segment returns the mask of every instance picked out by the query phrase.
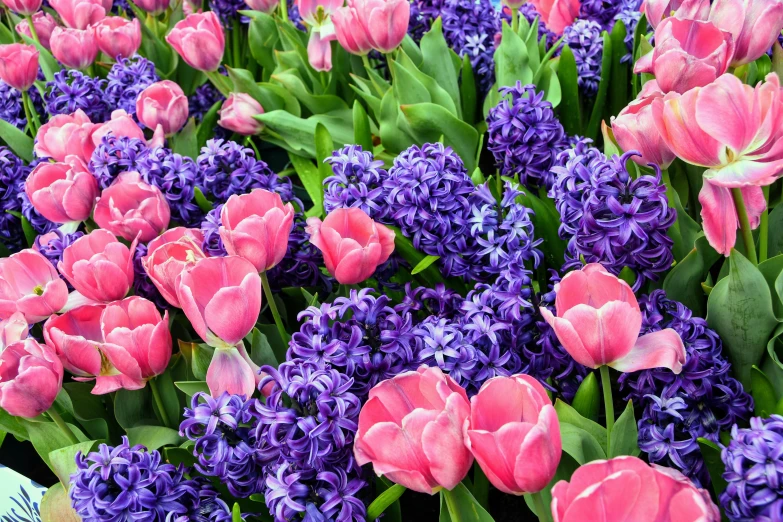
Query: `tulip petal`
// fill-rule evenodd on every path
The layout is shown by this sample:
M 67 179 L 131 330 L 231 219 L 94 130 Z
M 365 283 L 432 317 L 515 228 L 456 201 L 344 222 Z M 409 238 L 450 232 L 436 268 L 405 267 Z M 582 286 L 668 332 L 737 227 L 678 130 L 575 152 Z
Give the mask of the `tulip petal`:
M 717 186 L 706 180 L 705 181 L 699 194 L 698 199 L 702 207 L 701 213 L 704 231 L 710 245 L 719 253 L 728 256 L 735 244 L 738 220 L 735 206 L 730 189 Z
M 669 368 L 676 374 L 680 373 L 686 358 L 685 348 L 679 333 L 669 328 L 639 337 L 632 350 L 624 357 L 609 364 L 617 370 L 626 373 L 655 368 Z
M 219 397 L 223 392 L 250 397 L 255 389 L 255 379 L 253 370 L 240 354 L 237 348 L 217 348 L 214 353 L 207 372 L 206 379 L 212 397 Z
M 464 445 L 462 427 L 448 412 L 444 411 L 439 414 L 435 420 L 426 424 L 421 434 L 421 442 L 422 450 L 429 462 L 429 469 L 435 481 L 446 489 L 451 490 L 465 478 L 473 461 L 473 456 Z

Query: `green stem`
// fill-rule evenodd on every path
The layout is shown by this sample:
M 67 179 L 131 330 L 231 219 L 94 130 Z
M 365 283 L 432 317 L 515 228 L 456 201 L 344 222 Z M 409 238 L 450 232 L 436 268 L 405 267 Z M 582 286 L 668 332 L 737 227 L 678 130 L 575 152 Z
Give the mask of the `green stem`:
M 27 92 L 22 92 L 22 104 L 25 115 L 27 122 L 28 127 L 32 137 L 35 138 L 37 134 L 37 130 L 35 126 L 34 122 L 30 113 L 29 107 L 27 103 Z
M 17 42 L 18 40 L 16 32 L 14 28 L 15 28 L 12 17 L 11 18 L 11 13 L 10 9 L 6 9 L 5 11 L 7 16 L 9 26 L 11 30 L 12 31 L 10 31 L 13 42 Z
M 390 506 L 401 497 L 406 490 L 406 488 L 398 484 L 395 484 L 380 494 L 369 506 L 367 512 L 367 520 L 375 520 Z
M 759 263 L 766 261 L 768 257 L 768 246 L 769 224 L 769 195 L 770 187 L 765 185 L 762 189 L 767 204 L 761 216 L 759 231 L 760 242 L 759 247 Z
M 38 44 L 40 45 L 40 41 L 35 28 L 33 22 L 32 16 L 26 14 L 25 18 L 27 21 L 31 35 L 32 39 Z
M 747 257 L 754 265 L 758 265 L 758 261 L 756 253 L 755 245 L 749 220 L 742 193 L 740 188 L 732 188 L 731 190 L 737 213 L 739 219 L 740 229 L 745 247 Z
M 606 417 L 607 443 L 607 450 L 610 451 L 611 434 L 615 420 L 610 375 L 608 366 L 604 365 L 600 367 L 600 368 Z
M 279 6 L 281 19 L 286 22 L 289 20 L 288 13 L 288 9 L 287 0 L 280 0 L 280 4 Z
M 476 460 L 474 464 L 473 488 L 472 492 L 474 497 L 484 509 L 488 509 L 489 481 Z
M 271 311 L 280 336 L 283 342 L 288 343 L 289 339 L 288 335 L 283 325 L 281 317 L 277 308 L 271 288 L 269 284 L 266 272 L 261 272 L 260 274 L 264 291 Z
M 78 444 L 80 441 L 62 418 L 56 411 L 54 407 L 52 407 L 47 412 L 49 416 L 60 429 L 73 444 Z
M 28 118 L 28 123 L 30 126 L 33 137 L 35 137 L 41 125 L 34 105 L 28 91 L 22 91 L 23 100 L 23 104 L 25 107 L 26 111 L 25 111 Z
M 512 8 L 512 31 L 516 34 L 518 34 L 519 30 L 519 12 L 514 13 Z
M 172 428 L 171 422 L 165 409 L 161 395 L 155 379 L 154 377 L 148 381 L 153 395 L 154 400 L 160 415 L 161 420 L 166 427 Z
M 549 522 L 550 518 L 550 514 L 548 510 L 545 502 L 543 498 L 543 494 L 540 492 L 536 493 L 532 493 L 531 496 L 535 507 L 537 512 L 538 518 L 540 522 Z
M 362 55 L 362 61 L 364 66 L 367 71 L 368 76 L 371 82 L 381 97 L 385 94 L 383 90 L 377 83 L 374 76 L 370 73 L 373 69 L 372 65 L 371 65 L 367 54 Z
M 235 68 L 241 68 L 242 66 L 241 62 L 240 25 L 239 17 L 235 17 L 233 23 L 231 39 L 232 41 L 232 57 Z

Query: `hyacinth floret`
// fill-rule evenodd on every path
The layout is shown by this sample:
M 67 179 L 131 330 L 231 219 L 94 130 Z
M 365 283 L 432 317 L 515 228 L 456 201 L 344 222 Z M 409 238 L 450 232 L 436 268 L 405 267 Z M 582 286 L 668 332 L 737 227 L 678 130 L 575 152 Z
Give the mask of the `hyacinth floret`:
M 161 80 L 156 72 L 154 63 L 149 60 L 138 55 L 121 59 L 112 66 L 107 75 L 105 90 L 108 103 L 112 109 L 123 109 L 129 114 L 136 114 L 136 101 L 139 94 L 148 86 Z
M 57 267 L 58 263 L 62 260 L 62 256 L 65 249 L 78 239 L 84 235 L 85 232 L 77 231 L 70 233 L 65 233 L 58 229 L 52 231 L 53 236 L 46 238 L 40 235 L 36 237 L 34 245 L 37 250 L 52 263 L 53 266 Z M 41 240 L 46 239 L 46 241 Z
M 641 18 L 641 13 L 638 8 L 624 7 L 615 17 L 615 21 L 623 23 L 626 29 L 626 34 L 624 41 L 626 46 L 627 52 L 621 59 L 621 63 L 633 63 L 634 43 L 636 28 Z
M 21 130 L 24 130 L 27 124 L 27 121 L 22 103 L 22 97 L 21 92 L 0 80 L 0 118 Z
M 386 200 L 389 189 L 383 185 L 389 173 L 383 168 L 383 161 L 375 160 L 372 152 L 363 150 L 361 145 L 348 145 L 343 148 L 335 151 L 326 161 L 330 164 L 333 174 L 324 180 L 324 209 L 328 213 L 338 208 L 360 208 L 371 217 L 374 221 L 384 223 L 389 210 Z
M 199 184 L 200 171 L 195 161 L 163 147 L 157 147 L 149 151 L 139 164 L 138 171 L 145 182 L 160 189 L 170 207 L 172 219 L 185 226 L 193 226 L 200 223 L 204 217 L 204 213 L 194 202 L 195 186 Z
M 79 71 L 71 69 L 64 69 L 54 74 L 53 81 L 47 82 L 44 97 L 47 112 L 50 117 L 59 114 L 71 114 L 80 108 L 94 122 L 103 122 L 108 118 L 113 107 L 109 105 L 109 101 L 105 92 L 107 84 L 106 80 L 91 77 Z
M 27 165 L 6 146 L 0 146 L 0 240 L 7 248 L 13 252 L 20 250 L 24 245 L 24 238 L 21 221 L 17 215 L 12 214 L 12 212 L 18 213 L 22 212 L 22 202 L 18 196 L 20 190 L 24 191 L 24 183 L 31 170 Z
M 149 153 L 150 149 L 144 141 L 137 138 L 117 137 L 112 134 L 107 134 L 101 139 L 101 143 L 94 150 L 88 166 L 90 170 L 96 177 L 102 189 L 108 188 L 121 173 L 131 171 L 140 172 L 143 161 Z
M 578 78 L 578 84 L 581 92 L 588 98 L 592 98 L 597 94 L 599 84 L 601 80 L 603 49 L 603 38 L 601 34 L 601 26 L 596 22 L 589 20 L 577 20 L 564 30 L 564 43 L 571 49 L 577 66 Z
M 202 232 L 204 236 L 204 240 L 202 244 L 202 248 L 204 252 L 213 257 L 220 257 L 228 255 L 219 233 L 219 229 L 221 225 L 221 219 L 220 215 L 222 210 L 223 204 L 218 204 L 210 211 L 206 215 L 200 226 Z

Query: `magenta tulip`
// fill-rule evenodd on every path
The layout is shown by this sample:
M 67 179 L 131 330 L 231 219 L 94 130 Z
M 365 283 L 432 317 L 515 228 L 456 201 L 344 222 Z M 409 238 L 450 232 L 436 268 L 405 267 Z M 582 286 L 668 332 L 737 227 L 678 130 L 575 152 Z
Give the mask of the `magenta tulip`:
M 103 311 L 100 320 L 100 326 L 105 343 L 102 349 L 112 360 L 122 362 L 122 366 L 117 368 L 125 375 L 146 380 L 161 374 L 166 370 L 172 354 L 172 339 L 168 325 L 168 311 L 162 316 L 154 304 L 146 299 L 135 296 L 107 305 Z
M 552 480 L 559 464 L 562 450 L 558 417 L 546 391 L 536 379 L 528 375 L 517 375 L 510 377 L 495 377 L 485 382 L 478 393 L 471 400 L 471 413 L 466 442 L 490 482 L 502 492 L 517 495 L 540 492 Z
M 55 58 L 64 65 L 69 68 L 78 69 L 86 69 L 94 62 L 98 52 L 98 49 L 92 28 L 83 30 L 59 27 L 56 27 L 53 31 L 50 39 L 51 51 Z
M 138 7 L 147 12 L 153 15 L 158 15 L 164 12 L 170 6 L 171 2 L 170 0 L 137 0 L 135 3 Z
M 218 123 L 221 127 L 239 134 L 248 136 L 260 133 L 263 128 L 263 124 L 254 118 L 254 116 L 265 113 L 260 103 L 247 93 L 231 93 L 223 104 L 219 113 L 220 118 Z
M 261 279 L 255 267 L 248 261 L 237 256 L 204 258 L 181 274 L 177 290 L 177 297 L 183 310 L 197 334 L 207 343 L 212 346 L 225 348 L 237 345 L 254 327 L 261 310 Z
M 699 20 L 703 21 L 708 19 L 710 12 L 710 0 L 645 0 L 641 9 L 645 14 L 650 25 L 655 29 L 665 19 L 673 15 L 677 18 L 691 20 Z
M 352 0 L 356 11 L 361 28 L 359 32 L 363 32 L 368 37 L 373 48 L 381 53 L 388 53 L 398 47 L 407 33 L 410 17 L 410 2 L 406 0 Z
M 310 242 L 322 252 L 326 269 L 342 284 L 357 284 L 371 277 L 378 266 L 386 261 L 394 250 L 394 232 L 385 226 L 375 222 L 360 208 L 339 208 L 330 213 L 323 222 L 314 216 L 307 220 L 307 231 L 310 235 Z
M 117 137 L 124 137 L 133 138 L 146 141 L 146 139 L 143 131 L 135 121 L 133 117 L 127 113 L 124 109 L 116 109 L 111 114 L 111 119 L 101 124 L 94 125 L 90 137 L 93 149 L 101 144 L 102 140 L 106 135 L 111 134 Z M 85 146 L 85 150 L 89 149 Z M 147 144 L 151 147 L 153 145 Z
M 563 480 L 553 486 L 551 510 L 555 522 L 580 522 L 587 521 L 618 522 L 719 522 L 720 513 L 705 490 L 696 488 L 690 480 L 677 470 L 647 464 L 637 457 L 625 456 L 606 460 L 593 461 L 578 468 L 571 477 L 570 482 Z
M 24 316 L 26 321 L 31 324 L 39 322 L 56 313 L 64 307 L 68 298 L 68 288 L 48 259 L 38 252 L 32 249 L 25 249 L 9 257 L 0 259 L 0 319 L 7 319 L 17 312 L 21 312 Z
M 149 86 L 139 94 L 136 103 L 136 115 L 140 122 L 150 129 L 156 129 L 160 124 L 165 135 L 170 136 L 177 133 L 186 123 L 188 116 L 188 101 L 179 85 L 169 80 L 163 80 Z
M 11 415 L 29 418 L 36 417 L 50 408 L 62 387 L 63 373 L 63 366 L 55 354 L 49 347 L 39 344 L 35 339 L 30 338 L 13 343 L 0 353 L 0 407 Z
M 50 39 L 53 29 L 58 26 L 57 21 L 49 14 L 43 11 L 37 11 L 32 17 L 33 27 L 42 46 L 48 50 L 50 49 Z M 27 36 L 29 38 L 33 38 L 28 21 L 23 19 L 16 26 L 16 31 L 20 34 Z
M 463 429 L 470 414 L 470 405 L 465 390 L 437 367 L 422 367 L 417 371 L 406 372 L 381 382 L 370 391 L 368 400 L 360 412 L 354 450 L 358 465 L 372 463 L 374 472 L 414 491 L 433 494 L 443 488 L 451 490 L 463 480 L 472 465 L 473 457 L 466 445 Z
M 99 194 L 99 189 L 97 180 L 87 168 L 83 161 L 75 156 L 68 156 L 65 163 L 53 163 L 43 162 L 38 164 L 29 175 L 25 184 L 25 191 L 33 207 L 48 220 L 57 223 L 82 222 L 90 217 L 95 201 Z
M 0 45 L 0 79 L 15 89 L 22 91 L 26 91 L 32 86 L 36 79 L 39 65 L 39 52 L 33 45 L 17 44 L 8 44 L 4 45 Z
M 135 172 L 127 172 L 120 175 L 116 181 L 102 192 L 95 205 L 94 220 L 101 227 L 132 242 L 136 237 L 140 241 L 146 243 L 160 234 L 168 225 L 171 217 L 169 204 L 159 189 L 142 181 L 139 174 Z
M 27 16 L 32 15 L 40 9 L 42 5 L 42 0 L 2 0 L 2 3 L 12 11 L 22 16 Z
M 347 6 L 337 9 L 332 16 L 336 37 L 343 48 L 350 53 L 356 55 L 367 55 L 373 48 L 372 40 L 360 22 L 358 11 L 353 0 L 349 0 Z
M 579 14 L 581 4 L 580 0 L 531 0 L 531 3 L 539 14 L 546 27 L 560 36 L 565 29 L 573 23 Z
M 79 238 L 64 250 L 62 260 L 58 264 L 59 271 L 79 293 L 96 302 L 110 302 L 124 298 L 131 287 L 134 280 L 133 255 L 136 247 L 136 239 L 132 243 L 130 249 L 116 239 L 115 235 L 105 229 L 97 229 Z
M 568 353 L 579 363 L 590 368 L 597 368 L 607 365 L 623 372 L 632 372 L 647 369 L 665 367 L 679 374 L 685 361 L 685 348 L 680 336 L 672 329 L 665 329 L 639 337 L 642 319 L 638 303 L 631 287 L 624 281 L 611 274 L 601 264 L 588 264 L 584 268 L 570 272 L 560 282 L 556 296 L 556 317 L 545 307 L 540 308 L 541 314 L 552 327 L 559 340 Z
M 29 326 L 24 316 L 21 312 L 16 312 L 4 320 L 0 321 L 0 354 L 8 346 L 19 341 L 27 338 L 29 333 Z
M 75 29 L 84 30 L 95 25 L 106 17 L 106 11 L 101 0 L 50 0 L 50 4 L 60 17 L 67 27 Z
M 138 19 L 129 20 L 118 16 L 113 16 L 105 18 L 94 27 L 97 45 L 100 50 L 112 59 L 125 58 L 133 56 L 137 51 L 141 44 L 141 27 Z
M 224 53 L 225 39 L 223 29 L 217 16 L 213 11 L 202 13 L 192 14 L 177 23 L 167 36 L 166 40 L 188 64 L 195 69 L 206 72 L 216 71 L 220 65 Z
M 190 231 L 181 227 L 168 231 L 148 244 L 148 254 L 142 258 L 142 264 L 150 279 L 159 291 L 162 297 L 174 307 L 181 307 L 176 291 L 180 276 L 187 269 L 206 257 L 201 248 L 203 237 L 199 229 L 192 232 L 201 235 L 201 240 L 194 236 L 184 234 L 176 239 L 157 245 L 152 245 L 168 233 L 183 230 Z
M 37 133 L 34 151 L 39 158 L 49 158 L 59 162 L 64 162 L 66 157 L 73 155 L 79 158 L 87 164 L 90 160 L 94 146 L 91 142 L 91 135 L 95 126 L 80 108 L 71 115 L 55 115 L 45 124 L 41 126 Z
M 279 0 L 245 0 L 245 2 L 251 9 L 269 14 L 273 13 L 279 4 Z
M 632 158 L 635 162 L 643 166 L 655 164 L 666 170 L 676 157 L 663 140 L 655 124 L 652 108 L 653 101 L 664 97 L 655 80 L 646 82 L 638 97 L 619 113 L 618 117 L 612 117 L 611 124 L 613 134 L 621 148 L 625 151 L 638 150 L 641 155 Z
M 737 66 L 747 64 L 754 61 L 764 55 L 778 39 L 783 28 L 783 0 L 715 0 L 710 13 L 709 20 L 719 28 L 732 34 L 735 45 L 732 65 Z
M 221 219 L 220 236 L 229 255 L 237 255 L 251 262 L 258 272 L 265 272 L 278 264 L 286 254 L 289 236 L 293 226 L 294 210 L 290 202 L 284 205 L 279 194 L 256 188 L 248 194 L 232 195 L 221 209 Z

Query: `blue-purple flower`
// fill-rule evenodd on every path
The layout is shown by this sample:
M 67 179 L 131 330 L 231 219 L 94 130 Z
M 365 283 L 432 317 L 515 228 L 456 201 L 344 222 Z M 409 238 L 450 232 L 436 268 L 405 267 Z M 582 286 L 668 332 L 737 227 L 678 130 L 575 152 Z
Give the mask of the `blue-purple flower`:
M 111 185 L 121 172 L 134 171 L 139 172 L 143 161 L 149 153 L 149 149 L 144 141 L 136 138 L 122 137 L 116 137 L 111 134 L 106 134 L 93 152 L 88 167 L 98 180 L 100 187 L 104 189 Z
M 376 222 L 385 223 L 389 222 L 386 218 L 389 211 L 389 206 L 385 201 L 390 188 L 384 186 L 384 182 L 388 176 L 388 172 L 383 168 L 383 162 L 374 158 L 372 152 L 363 150 L 360 145 L 348 145 L 341 149 L 337 150 L 326 160 L 331 166 L 333 174 L 324 180 L 324 209 L 328 213 L 337 208 L 349 208 L 356 207 L 360 208 Z
M 579 88 L 586 97 L 593 98 L 597 93 L 599 84 L 601 80 L 603 49 L 603 38 L 601 34 L 601 24 L 590 20 L 578 20 L 564 30 L 564 43 L 572 50 L 577 67 Z M 582 7 L 586 7 L 583 2 Z
M 24 237 L 20 218 L 14 214 L 22 212 L 22 202 L 18 197 L 20 190 L 24 190 L 24 183 L 31 169 L 6 146 L 0 146 L 0 241 L 12 252 L 22 249 L 24 245 Z
M 106 120 L 113 108 L 109 104 L 109 100 L 106 94 L 107 81 L 91 77 L 77 70 L 64 69 L 54 74 L 53 80 L 47 83 L 44 98 L 47 113 L 51 116 L 62 114 L 71 114 L 78 109 L 84 111 L 92 122 L 102 122 Z
M 109 71 L 106 78 L 105 91 L 108 105 L 111 110 L 122 109 L 129 114 L 135 114 L 137 97 L 146 87 L 160 80 L 155 70 L 155 65 L 148 59 L 136 55 L 129 58 L 124 58 L 114 64 Z
M 191 158 L 185 157 L 166 148 L 160 147 L 150 150 L 140 162 L 138 166 L 138 171 L 145 182 L 160 189 L 169 205 L 172 219 L 185 226 L 194 226 L 203 220 L 204 214 L 194 201 L 195 187 L 200 184 L 200 172 L 198 166 Z

